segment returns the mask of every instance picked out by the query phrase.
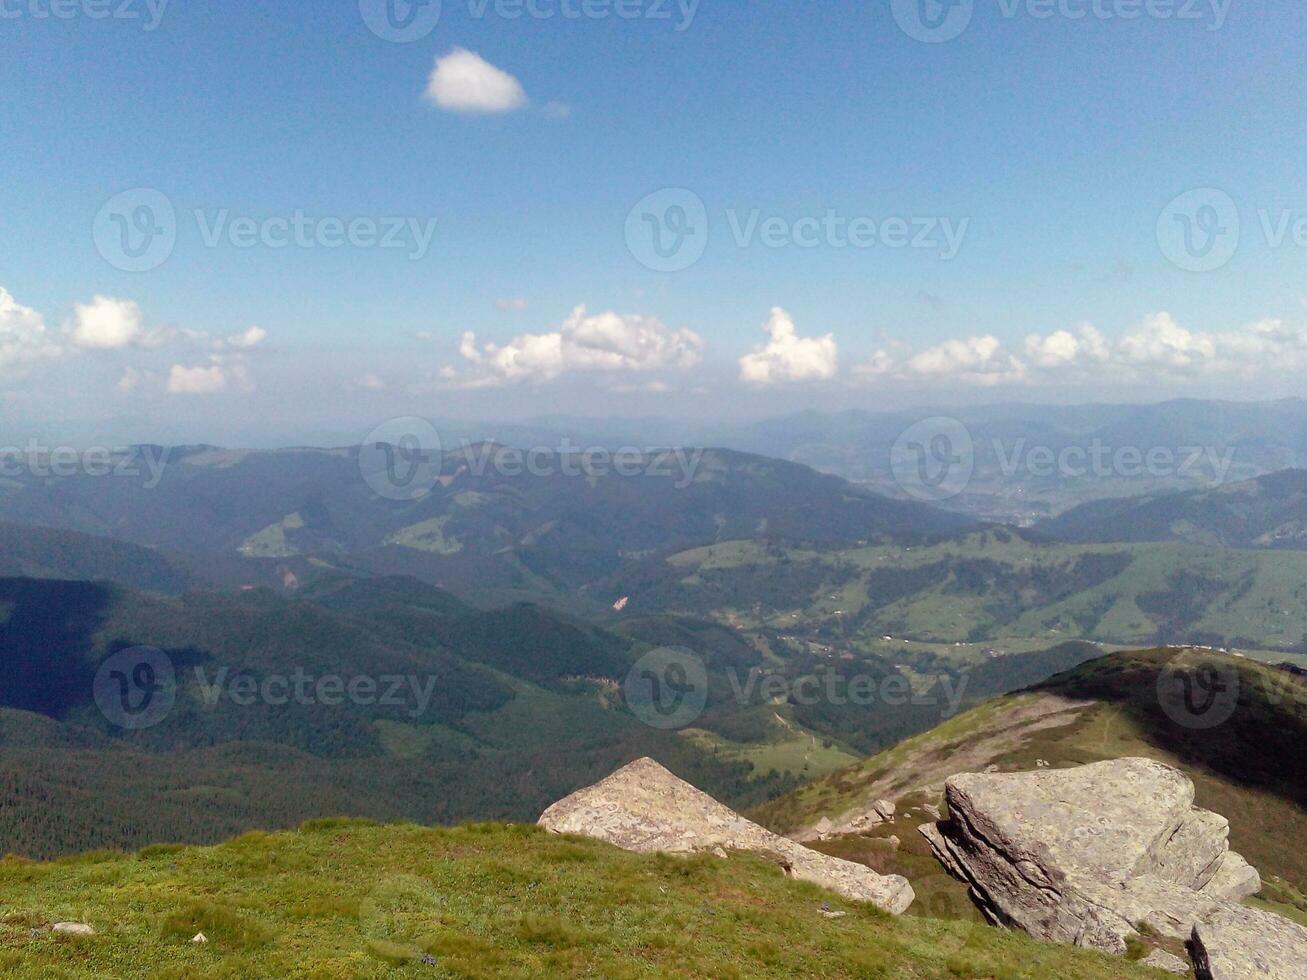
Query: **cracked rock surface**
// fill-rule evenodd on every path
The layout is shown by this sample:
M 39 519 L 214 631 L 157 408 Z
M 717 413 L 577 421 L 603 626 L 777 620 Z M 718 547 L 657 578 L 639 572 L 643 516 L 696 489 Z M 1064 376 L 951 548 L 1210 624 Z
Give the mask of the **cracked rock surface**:
M 1142 924 L 1163 937 L 1191 942 L 1194 950 L 1205 949 L 1206 968 L 1194 957 L 1200 976 L 1232 980 L 1248 977 L 1297 978 L 1307 977 L 1307 949 L 1300 944 L 1307 931 L 1276 915 L 1244 908 L 1237 903 L 1260 890 L 1260 876 L 1241 856 L 1229 850 L 1229 824 L 1223 816 L 1194 807 L 1194 784 L 1179 770 L 1149 759 L 1121 759 L 1069 769 L 1013 773 L 960 774 L 949 779 L 944 790 L 950 818 L 920 829 L 947 870 L 968 883 L 974 898 L 992 923 L 1020 929 L 1037 938 L 1122 954 Z M 1261 955 L 1256 972 L 1247 972 L 1239 956 Z M 1291 972 L 1276 972 L 1294 956 L 1297 964 Z
M 633 852 L 690 853 L 718 848 L 762 853 L 777 862 L 790 877 L 814 883 L 852 900 L 870 902 L 896 915 L 908 909 L 915 897 L 909 882 L 900 876 L 883 876 L 862 865 L 821 854 L 759 826 L 679 778 L 652 759 L 644 758 L 629 764 L 593 786 L 579 790 L 548 808 L 538 822 L 551 831 L 596 838 Z

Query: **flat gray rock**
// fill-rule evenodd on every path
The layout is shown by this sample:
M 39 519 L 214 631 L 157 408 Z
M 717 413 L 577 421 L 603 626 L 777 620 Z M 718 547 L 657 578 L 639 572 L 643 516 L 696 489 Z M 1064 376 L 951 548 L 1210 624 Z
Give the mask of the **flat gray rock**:
M 758 826 L 681 779 L 648 757 L 629 764 L 593 786 L 582 789 L 549 807 L 538 822 L 551 831 L 600 839 L 632 852 L 690 853 L 718 848 L 763 853 L 777 862 L 789 876 L 819 885 L 850 899 L 869 902 L 897 915 L 908 909 L 915 897 L 909 882 L 900 876 L 881 876 L 863 865 L 824 855 Z
M 56 934 L 83 937 L 90 937 L 96 934 L 94 928 L 88 924 L 67 922 L 54 923 L 51 928 L 52 932 Z
M 1192 972 L 1189 963 L 1179 957 L 1172 954 L 1163 949 L 1155 949 L 1141 961 L 1143 965 L 1179 975 L 1187 975 Z
M 1307 976 L 1307 929 L 1287 919 L 1266 911 L 1234 905 L 1224 905 L 1198 922 L 1192 931 L 1192 947 L 1196 972 L 1200 980 L 1301 980 Z

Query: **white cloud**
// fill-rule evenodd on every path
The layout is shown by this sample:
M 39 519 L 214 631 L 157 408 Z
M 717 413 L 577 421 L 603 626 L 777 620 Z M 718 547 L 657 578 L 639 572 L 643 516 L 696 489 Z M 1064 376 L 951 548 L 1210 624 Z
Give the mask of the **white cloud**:
M 1302 367 L 1307 359 L 1307 329 L 1272 318 L 1229 331 L 1197 332 L 1180 325 L 1168 312 L 1150 314 L 1111 343 L 1090 325 L 1083 325 L 1069 343 L 1067 331 L 1026 338 L 1027 351 L 1038 366 L 1047 369 L 1053 378 L 1069 371 L 1090 375 L 1099 370 L 1104 381 L 1163 377 L 1177 379 L 1216 376 L 1250 378 L 1262 375 L 1269 376 Z
M 170 371 L 167 384 L 167 392 L 174 394 L 215 394 L 225 390 L 229 381 L 222 365 L 216 363 L 206 367 L 190 367 L 174 364 Z
M 574 309 L 558 330 L 549 333 L 520 335 L 502 346 L 489 342 L 479 345 L 475 333 L 464 333 L 460 343 L 460 355 L 473 369 L 464 375 L 450 368 L 441 373 L 445 380 L 471 388 L 518 382 L 539 383 L 573 372 L 647 372 L 664 369 L 686 370 L 700 363 L 704 347 L 703 339 L 690 330 L 672 330 L 653 317 L 606 312 L 588 316 L 584 305 Z
M 250 350 L 260 345 L 268 336 L 267 331 L 256 325 L 252 325 L 243 332 L 229 336 L 217 344 L 220 348 L 224 347 L 236 350 Z
M 58 356 L 61 352 L 59 347 L 50 339 L 42 316 L 33 309 L 20 305 L 6 289 L 0 286 L 0 379 L 20 378 L 40 359 Z
M 869 360 L 854 367 L 854 374 L 858 376 L 871 377 L 879 377 L 892 374 L 896 366 L 895 358 L 888 350 L 880 349 L 875 352 Z
M 763 329 L 769 338 L 767 343 L 759 346 L 739 360 L 740 380 L 749 385 L 763 387 L 778 383 L 826 380 L 834 377 L 838 369 L 838 349 L 833 335 L 808 338 L 798 336 L 794 322 L 790 315 L 780 307 L 775 307 Z
M 550 101 L 543 107 L 542 112 L 547 118 L 555 120 L 561 120 L 569 118 L 572 113 L 572 109 L 570 105 L 557 101 Z
M 374 373 L 369 372 L 364 374 L 355 381 L 355 386 L 361 389 L 369 391 L 379 391 L 383 390 L 387 387 L 385 382 L 381 377 Z
M 527 310 L 529 305 L 528 301 L 525 298 L 515 297 L 497 299 L 495 304 L 497 309 L 503 312 L 519 312 Z
M 527 104 L 527 96 L 520 82 L 511 75 L 489 63 L 473 52 L 459 48 L 437 59 L 426 90 L 426 99 L 446 111 L 469 113 L 495 113 L 510 112 L 521 108 Z
M 73 318 L 70 329 L 73 344 L 80 348 L 90 350 L 116 350 L 144 342 L 147 338 L 143 326 L 141 309 L 135 302 L 98 295 L 88 304 L 75 304 Z
M 612 385 L 608 390 L 618 394 L 666 394 L 672 390 L 670 385 L 663 381 L 656 380 L 642 383 Z
M 1110 346 L 1100 332 L 1091 324 L 1085 323 L 1080 326 L 1075 334 L 1067 330 L 1059 330 L 1047 336 L 1033 335 L 1026 338 L 1026 353 L 1032 363 L 1041 368 L 1059 368 L 1082 363 L 1102 364 L 1111 358 Z
M 1180 326 L 1169 313 L 1161 312 L 1147 317 L 1123 337 L 1117 346 L 1117 356 L 1124 364 L 1185 371 L 1200 369 L 1214 360 L 1217 352 L 1215 339 L 1211 335 L 1196 334 Z
M 991 335 L 950 340 L 913 356 L 906 363 L 907 371 L 917 376 L 927 378 L 942 378 L 986 386 L 1022 380 L 1026 374 L 1025 365 L 1014 357 L 1003 352 L 997 338 Z

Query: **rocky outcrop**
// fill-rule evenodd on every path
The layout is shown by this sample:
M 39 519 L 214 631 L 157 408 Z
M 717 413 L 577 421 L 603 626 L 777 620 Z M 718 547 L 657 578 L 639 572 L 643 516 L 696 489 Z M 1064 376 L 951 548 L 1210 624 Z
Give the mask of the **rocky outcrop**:
M 1307 975 L 1307 929 L 1270 912 L 1234 905 L 1223 905 L 1199 921 L 1194 927 L 1190 946 L 1199 980 L 1242 980 L 1246 978 L 1301 978 Z
M 1243 858 L 1228 849 L 1229 823 L 1220 815 L 1194 807 L 1194 784 L 1181 772 L 1151 759 L 1124 759 L 1069 769 L 1007 774 L 961 774 L 948 780 L 944 791 L 950 819 L 920 828 L 940 860 L 953 874 L 970 884 L 973 897 L 992 922 L 1019 929 L 1044 940 L 1125 953 L 1127 940 L 1143 926 L 1165 937 L 1189 941 L 1198 923 L 1243 923 L 1237 902 L 1261 890 L 1260 876 Z M 1215 970 L 1216 978 L 1245 976 L 1300 977 L 1302 973 L 1237 974 Z M 1299 927 L 1271 915 L 1291 931 Z
M 682 780 L 651 759 L 645 758 L 629 764 L 593 786 L 578 791 L 548 808 L 538 823 L 551 831 L 600 839 L 632 852 L 686 853 L 719 849 L 758 852 L 777 862 L 789 876 L 820 885 L 849 899 L 870 902 L 890 912 L 900 914 L 910 906 L 915 896 L 907 880 L 898 876 L 881 876 L 862 865 L 824 855 L 763 829 Z

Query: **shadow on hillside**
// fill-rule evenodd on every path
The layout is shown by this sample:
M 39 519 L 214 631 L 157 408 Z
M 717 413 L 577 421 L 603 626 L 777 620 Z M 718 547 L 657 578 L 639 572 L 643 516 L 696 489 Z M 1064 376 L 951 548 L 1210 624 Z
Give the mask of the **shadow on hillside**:
M 114 596 L 111 587 L 83 582 L 19 579 L 0 579 L 0 613 L 6 616 L 0 624 L 0 706 L 33 712 L 56 718 L 91 699 L 96 666 L 87 656 Z
M 1101 700 L 1124 710 L 1149 742 L 1189 766 L 1205 770 L 1240 785 L 1267 791 L 1307 809 L 1307 756 L 1301 750 L 1307 742 L 1307 679 L 1274 668 L 1221 656 L 1186 655 L 1184 662 L 1174 666 L 1175 650 L 1113 655 L 1052 679 L 1038 688 L 1071 697 Z M 1233 701 L 1233 711 L 1218 704 L 1198 722 L 1174 709 L 1168 714 L 1159 691 L 1159 679 L 1172 664 L 1171 683 L 1190 684 L 1201 699 L 1213 676 L 1221 679 L 1222 690 L 1216 693 Z M 1229 692 L 1237 684 L 1237 702 Z

